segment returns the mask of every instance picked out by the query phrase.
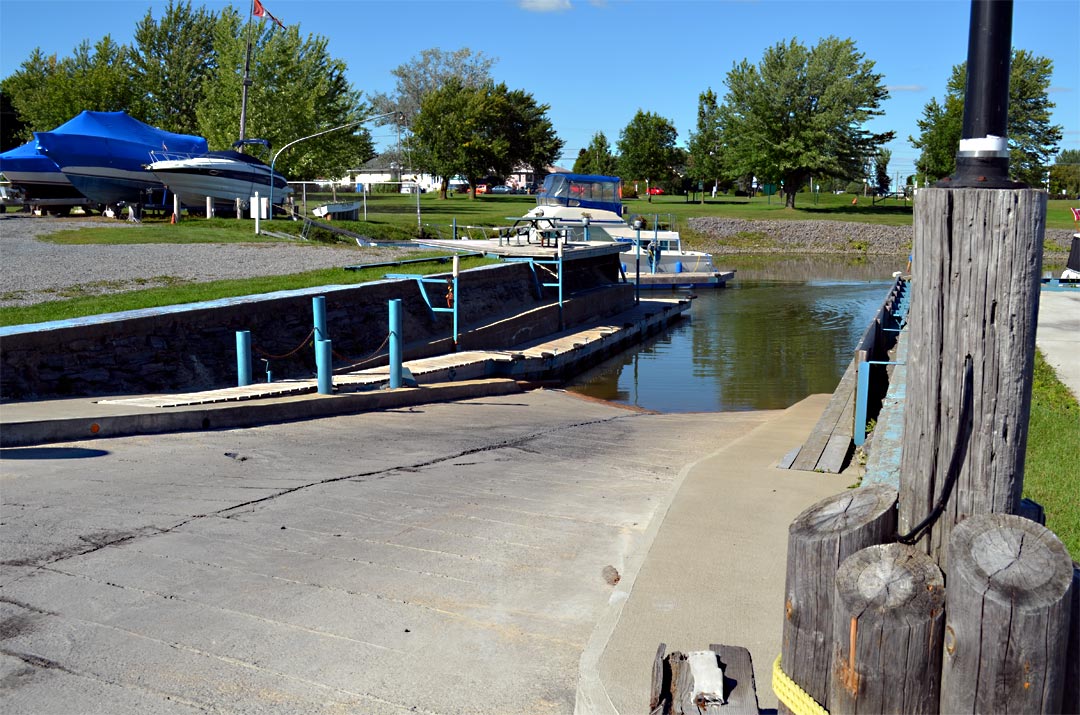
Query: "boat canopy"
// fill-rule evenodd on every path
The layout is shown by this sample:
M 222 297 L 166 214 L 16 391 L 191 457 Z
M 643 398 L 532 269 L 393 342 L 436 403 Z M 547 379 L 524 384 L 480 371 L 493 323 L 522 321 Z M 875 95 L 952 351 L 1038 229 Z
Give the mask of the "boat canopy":
M 595 209 L 609 211 L 622 216 L 622 202 L 621 181 L 620 177 L 566 173 L 568 174 L 551 174 L 544 178 L 544 188 L 538 199 L 538 205 L 563 206 Z
M 44 148 L 42 139 L 54 135 L 64 135 L 81 138 L 85 137 L 88 142 L 103 140 L 110 142 L 125 142 L 131 145 L 145 145 L 148 150 L 160 148 L 165 151 L 200 153 L 205 153 L 208 149 L 205 139 L 198 136 L 181 134 L 165 131 L 136 120 L 123 111 L 103 112 L 84 110 L 78 115 L 50 132 L 35 133 L 36 144 L 39 151 Z M 100 142 L 94 148 L 101 152 L 100 147 L 112 145 Z M 140 156 L 141 161 L 145 161 L 147 157 Z

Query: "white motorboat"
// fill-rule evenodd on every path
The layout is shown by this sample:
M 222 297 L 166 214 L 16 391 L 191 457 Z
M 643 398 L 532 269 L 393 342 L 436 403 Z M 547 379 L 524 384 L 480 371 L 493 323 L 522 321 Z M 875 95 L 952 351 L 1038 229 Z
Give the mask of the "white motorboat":
M 234 208 L 237 198 L 245 208 L 256 193 L 261 197 L 271 197 L 271 179 L 273 183 L 273 204 L 281 204 L 292 190 L 284 176 L 271 171 L 271 167 L 254 157 L 234 150 L 205 153 L 201 155 L 178 155 L 167 152 L 154 152 L 146 169 L 178 196 L 183 204 L 192 207 L 204 207 L 208 196 L 217 204 Z M 266 143 L 261 140 L 246 140 L 245 143 Z
M 710 254 L 698 251 L 684 250 L 681 245 L 681 235 L 675 230 L 661 230 L 655 225 L 636 229 L 623 218 L 621 178 L 610 176 L 574 174 L 551 174 L 545 178 L 542 191 L 538 192 L 537 207 L 526 213 L 510 231 L 529 235 L 530 240 L 551 230 L 564 230 L 569 241 L 612 241 L 630 244 L 632 251 L 640 238 L 642 263 L 651 273 L 713 273 L 717 271 Z M 654 243 L 660 248 L 659 259 L 654 268 L 649 256 L 649 246 Z

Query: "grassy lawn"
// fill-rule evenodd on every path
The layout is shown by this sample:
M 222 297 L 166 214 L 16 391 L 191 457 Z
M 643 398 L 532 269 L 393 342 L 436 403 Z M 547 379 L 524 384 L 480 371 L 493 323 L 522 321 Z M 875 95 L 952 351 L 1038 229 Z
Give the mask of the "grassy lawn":
M 403 272 L 425 274 L 449 272 L 449 262 L 410 264 L 406 270 L 400 267 L 369 268 L 357 271 L 350 271 L 343 268 L 324 269 L 288 275 L 169 285 L 118 293 L 88 296 L 45 302 L 33 305 L 0 308 L 0 326 L 45 322 L 115 312 L 157 307 L 248 295 L 329 285 L 348 285 L 380 280 L 388 273 L 399 273 Z M 493 259 L 470 257 L 461 259 L 461 270 L 498 262 Z M 414 257 L 436 256 L 440 253 L 417 253 Z
M 1065 544 L 1074 560 L 1080 560 L 1080 504 L 1076 466 L 1080 463 L 1080 406 L 1037 351 L 1036 355 L 1025 467 L 1024 496 L 1041 504 L 1046 510 L 1048 528 L 1052 529 Z

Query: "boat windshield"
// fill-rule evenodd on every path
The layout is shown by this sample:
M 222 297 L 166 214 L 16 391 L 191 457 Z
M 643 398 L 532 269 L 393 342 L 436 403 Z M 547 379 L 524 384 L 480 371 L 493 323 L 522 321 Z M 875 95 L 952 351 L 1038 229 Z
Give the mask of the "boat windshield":
M 617 177 L 594 175 L 566 174 L 551 174 L 544 179 L 544 187 L 538 198 L 538 205 L 592 208 L 610 211 L 618 215 L 622 215 L 621 192 L 621 180 Z

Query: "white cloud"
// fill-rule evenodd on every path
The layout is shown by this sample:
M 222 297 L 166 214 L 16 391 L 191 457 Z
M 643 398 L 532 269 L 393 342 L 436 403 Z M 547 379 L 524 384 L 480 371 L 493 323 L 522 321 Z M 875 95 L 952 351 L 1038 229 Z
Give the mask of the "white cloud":
M 519 6 L 524 10 L 531 12 L 559 12 L 568 10 L 572 8 L 570 0 L 519 0 Z
M 926 86 L 914 84 L 912 85 L 886 85 L 886 90 L 890 92 L 921 92 L 926 90 Z

